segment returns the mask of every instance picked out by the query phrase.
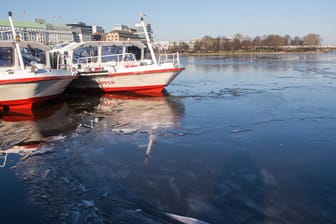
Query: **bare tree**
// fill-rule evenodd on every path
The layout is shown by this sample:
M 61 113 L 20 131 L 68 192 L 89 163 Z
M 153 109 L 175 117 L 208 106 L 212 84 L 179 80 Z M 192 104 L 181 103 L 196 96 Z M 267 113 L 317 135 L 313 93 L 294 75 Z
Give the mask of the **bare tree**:
M 179 44 L 179 50 L 178 51 L 183 53 L 184 51 L 188 51 L 189 49 L 189 45 L 183 41 L 182 40 Z
M 291 45 L 303 45 L 303 41 L 299 36 L 295 36 L 293 40 L 291 41 Z
M 194 51 L 197 51 L 195 52 L 201 51 L 202 47 L 202 45 L 201 40 L 196 40 L 194 44 Z
M 280 46 L 284 45 L 284 38 L 282 36 L 274 34 L 270 34 L 272 35 L 268 35 L 264 41 L 265 45 L 270 46 Z
M 253 44 L 256 46 L 261 46 L 262 44 L 262 38 L 260 36 L 256 36 L 253 41 Z
M 242 43 L 241 41 L 242 46 L 245 46 L 243 47 L 248 48 L 252 46 L 252 39 L 250 37 L 246 36 L 244 36 Z
M 213 38 L 210 36 L 207 35 L 203 37 L 201 42 L 202 44 L 202 50 L 207 51 L 209 51 L 211 49 L 212 41 Z
M 220 51 L 227 50 L 254 49 L 259 49 L 276 50 L 283 49 L 282 46 L 293 45 L 299 46 L 305 45 L 303 44 L 312 46 L 319 45 L 321 41 L 320 35 L 312 33 L 308 34 L 302 38 L 298 36 L 292 38 L 291 36 L 287 35 L 282 36 L 277 34 L 273 34 L 260 36 L 253 38 L 238 33 L 234 35 L 233 39 L 226 38 L 225 36 L 219 36 L 215 38 L 207 35 L 196 41 L 193 46 L 193 51 L 210 52 L 216 52 Z M 188 49 L 185 43 L 176 44 L 176 42 L 172 47 L 177 50 L 184 51 Z
M 304 44 L 307 45 L 311 45 L 309 46 L 316 45 L 314 46 L 319 45 L 320 45 L 321 39 L 320 35 L 314 33 L 310 33 L 306 35 L 305 35 L 303 39 L 304 40 Z
M 213 50 L 216 51 L 220 51 L 221 49 L 221 39 L 222 38 L 218 37 L 214 39 L 213 40 Z
M 292 39 L 290 35 L 286 35 L 282 38 L 284 38 L 284 45 L 290 45 L 291 43 L 291 42 Z

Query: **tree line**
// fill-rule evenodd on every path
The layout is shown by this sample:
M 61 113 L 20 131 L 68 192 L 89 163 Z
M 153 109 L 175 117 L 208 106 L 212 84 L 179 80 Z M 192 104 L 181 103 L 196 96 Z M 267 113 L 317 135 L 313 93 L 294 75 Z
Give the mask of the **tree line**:
M 303 37 L 296 36 L 294 37 L 287 35 L 282 36 L 277 34 L 273 34 L 261 36 L 257 36 L 253 38 L 237 33 L 232 38 L 222 37 L 212 37 L 208 35 L 205 36 L 188 44 L 184 42 L 173 43 L 169 50 L 175 51 L 204 52 L 234 51 L 239 50 L 278 50 L 286 48 L 287 50 L 289 46 L 295 46 L 295 49 L 304 48 L 315 47 L 321 44 L 322 39 L 319 34 L 311 33 L 308 34 Z

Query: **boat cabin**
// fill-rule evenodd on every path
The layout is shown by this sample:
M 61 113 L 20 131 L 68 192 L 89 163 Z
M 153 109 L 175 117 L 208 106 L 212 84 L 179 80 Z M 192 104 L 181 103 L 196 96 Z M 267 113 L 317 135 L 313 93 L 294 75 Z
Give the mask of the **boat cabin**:
M 50 67 L 50 63 L 49 56 L 47 53 L 48 49 L 45 45 L 35 42 L 25 41 L 23 42 L 19 42 L 20 51 L 22 56 L 22 60 L 23 66 L 26 69 L 38 67 L 39 68 L 44 67 L 42 68 L 49 69 Z M 20 62 L 16 48 L 16 44 L 14 42 L 4 41 L 0 41 L 0 72 L 8 72 L 12 70 L 21 70 Z
M 87 72 L 92 70 L 99 71 L 104 70 L 109 67 L 126 66 L 137 66 L 141 63 L 150 63 L 150 60 L 145 60 L 145 52 L 146 46 L 140 41 L 88 41 L 90 42 L 78 43 L 72 43 L 68 45 L 64 45 L 59 48 L 55 48 L 51 51 L 53 55 L 53 59 L 56 63 L 58 68 L 81 72 Z

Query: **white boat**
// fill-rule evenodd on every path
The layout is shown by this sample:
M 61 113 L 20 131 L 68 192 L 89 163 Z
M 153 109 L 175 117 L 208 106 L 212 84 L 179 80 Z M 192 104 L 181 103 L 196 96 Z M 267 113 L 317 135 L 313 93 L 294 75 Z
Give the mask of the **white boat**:
M 147 47 L 150 53 L 150 58 L 146 60 L 145 55 L 146 45 L 139 41 L 92 41 L 76 44 L 72 43 L 67 46 L 63 46 L 63 48 L 55 49 L 53 51 L 58 61 L 59 68 L 66 68 L 71 71 L 76 71 L 79 75 L 78 79 L 74 80 L 69 87 L 74 89 L 85 90 L 93 89 L 105 92 L 117 92 L 122 91 L 143 92 L 162 92 L 163 88 L 171 83 L 178 74 L 186 68 L 180 67 L 179 53 L 159 55 L 158 61 L 156 57 L 150 41 L 148 35 L 142 16 L 141 20 L 147 41 Z
M 40 43 L 28 41 L 19 41 L 18 38 L 14 41 L 0 41 L 0 110 L 7 110 L 16 107 L 31 107 L 33 104 L 45 101 L 56 97 L 63 93 L 66 88 L 76 76 L 70 71 L 59 69 L 51 69 L 49 57 L 49 49 Z M 9 17 L 12 26 L 13 36 L 17 37 L 14 28 L 10 12 Z

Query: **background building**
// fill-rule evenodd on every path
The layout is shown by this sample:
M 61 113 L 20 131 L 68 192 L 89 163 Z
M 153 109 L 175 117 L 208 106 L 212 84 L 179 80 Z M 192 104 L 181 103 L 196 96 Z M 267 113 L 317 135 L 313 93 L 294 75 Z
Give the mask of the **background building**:
M 87 25 L 83 22 L 79 22 L 77 23 L 69 24 L 65 24 L 70 27 L 72 31 L 74 41 L 79 42 L 85 41 L 89 41 L 92 40 L 92 35 L 93 33 L 92 26 L 89 26 Z
M 113 26 L 112 31 L 117 31 L 115 30 L 124 31 L 129 31 L 130 28 L 126 25 L 122 24 L 117 24 Z
M 95 41 L 99 41 L 102 40 L 102 37 L 104 33 L 104 29 L 100 26 L 92 26 L 92 37 L 91 39 Z
M 98 33 L 99 34 L 103 34 L 105 32 L 103 28 L 104 27 L 98 26 L 92 26 L 92 34 Z
M 104 29 L 100 26 L 91 26 L 87 25 L 83 22 L 80 22 L 68 24 L 61 24 L 49 23 L 42 19 L 37 19 L 33 22 L 23 21 L 14 21 L 15 30 L 22 40 L 28 41 L 28 40 L 40 42 L 47 45 L 53 45 L 68 42 L 76 41 L 77 42 L 83 41 L 100 40 L 118 41 L 133 40 L 139 40 L 146 42 L 145 34 L 141 23 L 135 24 L 135 28 L 131 28 L 123 24 L 116 24 L 111 32 L 104 33 Z M 12 40 L 13 38 L 11 28 L 8 20 L 0 20 L 0 40 Z M 153 31 L 150 24 L 146 23 L 148 34 L 151 41 L 153 41 Z
M 36 41 L 48 45 L 58 44 L 60 43 L 73 41 L 72 32 L 70 28 L 64 25 L 47 23 L 44 19 L 37 19 L 33 22 L 23 21 L 14 21 L 15 30 L 22 40 L 27 41 Z M 0 40 L 12 40 L 13 37 L 9 21 L 7 20 L 0 20 Z
M 127 25 L 121 24 L 116 24 L 113 28 L 111 32 L 105 33 L 103 37 L 103 40 L 112 41 L 118 41 L 133 40 L 137 40 L 141 39 L 136 34 L 136 30 L 128 27 Z
M 71 29 L 67 26 L 63 24 L 56 24 L 46 23 L 46 29 L 47 27 L 46 36 L 46 44 L 49 45 L 53 45 L 68 42 L 72 42 L 73 40 L 73 35 Z
M 136 33 L 134 34 L 138 35 L 143 42 L 146 42 L 146 39 L 143 27 L 141 23 L 137 23 L 136 25 L 135 23 Z M 147 23 L 145 23 L 145 24 L 148 34 L 150 40 L 153 41 L 153 31 L 151 27 L 151 24 Z
M 41 43 L 46 44 L 46 28 L 45 24 L 41 24 L 36 22 L 18 21 L 14 21 L 15 30 L 22 40 L 31 40 L 41 42 Z M 0 20 L 0 40 L 11 40 L 13 39 L 13 35 L 12 33 L 10 24 L 8 20 Z
M 131 32 L 116 30 L 112 31 L 108 33 L 105 33 L 103 37 L 103 40 L 110 41 L 118 41 L 135 40 L 140 40 L 140 38 L 135 34 Z
M 141 23 L 137 23 L 136 25 L 135 23 L 135 28 L 131 28 L 126 25 L 122 24 L 117 24 L 113 27 L 112 31 L 104 34 L 102 40 L 115 41 L 136 40 L 140 40 L 145 43 L 146 39 L 144 31 Z M 149 37 L 152 42 L 153 40 L 153 31 L 151 27 L 151 24 L 146 23 L 146 25 Z

